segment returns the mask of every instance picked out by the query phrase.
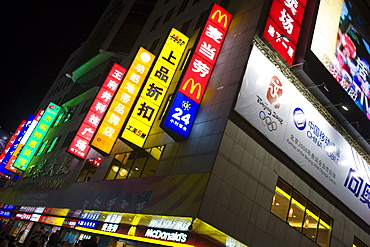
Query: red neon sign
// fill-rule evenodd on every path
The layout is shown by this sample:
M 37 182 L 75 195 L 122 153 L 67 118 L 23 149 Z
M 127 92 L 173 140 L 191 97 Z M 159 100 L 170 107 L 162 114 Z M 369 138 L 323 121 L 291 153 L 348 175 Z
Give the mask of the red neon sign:
M 214 5 L 199 40 L 181 83 L 178 91 L 185 95 L 199 104 L 200 104 L 211 74 L 219 53 L 232 17 L 232 15 L 223 9 L 219 5 L 215 4 Z
M 104 115 L 108 108 L 110 103 L 119 87 L 127 70 L 118 64 L 114 64 L 103 84 L 98 93 L 94 101 L 84 119 L 75 137 L 69 147 L 68 152 L 75 155 L 80 158 L 84 159 L 90 149 L 90 145 L 89 144 Z
M 272 41 L 270 44 L 284 59 L 288 64 L 292 65 L 300 33 L 301 26 L 304 15 L 305 10 L 306 0 L 296 1 L 274 0 L 272 4 L 267 22 L 263 33 L 263 37 L 268 41 Z M 282 34 L 288 38 L 286 39 L 282 38 L 278 39 Z

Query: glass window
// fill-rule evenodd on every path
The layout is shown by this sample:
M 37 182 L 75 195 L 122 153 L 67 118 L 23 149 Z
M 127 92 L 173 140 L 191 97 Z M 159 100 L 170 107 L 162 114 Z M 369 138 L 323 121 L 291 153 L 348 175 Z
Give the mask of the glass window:
M 169 18 L 171 18 L 173 13 L 175 9 L 176 8 L 172 8 L 172 9 L 168 11 L 166 16 L 163 22 L 164 23 L 165 23 L 171 19 Z
M 318 227 L 320 210 L 311 203 L 309 201 L 307 204 L 305 216 L 303 226 L 303 231 L 301 232 L 314 241 L 316 241 L 317 231 Z
M 156 29 L 158 25 L 161 18 L 161 16 L 157 18 L 154 22 L 151 28 L 150 32 L 151 32 Z
M 332 219 L 324 213 L 322 211 L 320 214 L 319 226 L 317 236 L 317 241 L 316 241 L 320 246 L 325 247 L 329 247 L 331 235 L 332 223 Z
M 299 194 L 295 191 L 294 191 L 289 209 L 287 222 L 293 227 L 299 231 L 301 232 L 302 230 L 302 225 L 304 217 L 306 202 L 305 198 L 304 198 Z
M 77 180 L 77 182 L 86 182 L 91 181 L 91 180 L 94 176 L 96 172 L 97 168 L 98 167 L 96 167 L 90 163 L 86 161 L 85 162 L 84 166 Z
M 332 219 L 304 197 L 301 195 L 285 182 L 280 179 L 278 179 L 272 202 L 271 212 L 308 237 L 322 247 L 329 247 L 331 235 L 332 223 Z
M 105 180 L 123 179 L 130 178 L 143 177 L 154 176 L 158 166 L 160 157 L 164 147 L 162 146 L 149 149 L 125 153 L 117 154 L 115 156 L 108 171 Z
M 361 241 L 355 237 L 354 236 L 354 241 L 352 247 L 369 247 L 366 245 Z
M 49 148 L 47 149 L 47 153 L 48 153 L 54 150 L 56 146 L 57 145 L 60 138 L 61 137 L 55 137 L 51 142 Z
M 282 181 L 278 180 L 275 190 L 275 193 L 273 198 L 271 212 L 277 216 L 281 219 L 285 221 L 287 220 L 287 218 L 290 202 L 292 191 L 292 189 Z

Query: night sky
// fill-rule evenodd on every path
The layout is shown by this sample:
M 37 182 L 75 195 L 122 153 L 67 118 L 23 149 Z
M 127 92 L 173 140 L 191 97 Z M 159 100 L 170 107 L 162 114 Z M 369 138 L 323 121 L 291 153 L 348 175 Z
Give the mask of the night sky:
M 0 123 L 1 129 L 7 132 L 14 132 L 21 121 L 28 118 L 30 114 L 34 114 L 36 109 L 71 53 L 75 50 L 86 40 L 88 36 L 108 5 L 110 0 L 99 0 L 95 1 L 81 0 L 66 1 L 57 0 L 53 1 L 4 1 L 1 8 L 1 35 L 2 39 L 1 60 L 1 76 Z

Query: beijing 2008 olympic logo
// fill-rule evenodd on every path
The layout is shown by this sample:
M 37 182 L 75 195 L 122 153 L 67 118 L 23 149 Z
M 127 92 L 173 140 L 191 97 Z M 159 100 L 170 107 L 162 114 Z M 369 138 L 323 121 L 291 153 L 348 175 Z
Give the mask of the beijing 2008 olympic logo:
M 270 131 L 276 131 L 277 129 L 277 125 L 275 121 L 272 121 L 271 117 L 267 115 L 266 114 L 264 111 L 260 111 L 259 114 L 259 116 L 261 120 L 262 125 L 268 127 L 266 128 Z

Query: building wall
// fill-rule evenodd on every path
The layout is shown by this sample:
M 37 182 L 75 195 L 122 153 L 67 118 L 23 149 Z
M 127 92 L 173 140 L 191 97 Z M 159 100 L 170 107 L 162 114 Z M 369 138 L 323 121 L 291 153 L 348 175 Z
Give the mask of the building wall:
M 328 201 L 285 165 L 270 153 L 270 147 L 264 147 L 259 144 L 249 135 L 232 121 L 228 121 L 225 132 L 222 138 L 220 149 L 213 167 L 210 179 L 199 213 L 199 218 L 207 222 L 244 243 L 251 246 L 316 246 L 318 245 L 270 212 L 273 195 L 278 176 L 288 183 L 314 204 L 330 216 L 333 220 L 333 228 L 330 246 L 352 246 L 354 235 L 366 243 L 370 243 L 370 236 L 334 205 Z

